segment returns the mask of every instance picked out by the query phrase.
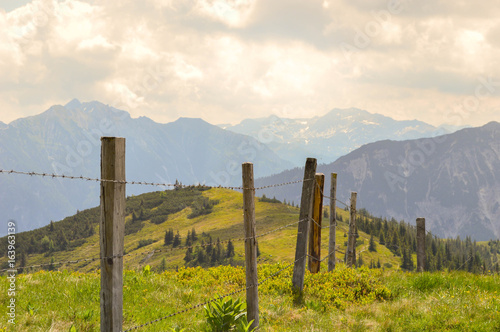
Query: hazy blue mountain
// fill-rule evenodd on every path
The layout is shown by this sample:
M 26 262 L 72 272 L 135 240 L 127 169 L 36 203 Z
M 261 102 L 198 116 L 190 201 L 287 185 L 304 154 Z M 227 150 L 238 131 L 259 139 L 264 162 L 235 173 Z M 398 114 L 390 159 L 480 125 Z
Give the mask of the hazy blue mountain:
M 280 118 L 274 115 L 265 118 L 247 119 L 238 124 L 233 126 L 225 124 L 220 126 L 231 131 L 251 136 L 266 144 L 282 158 L 291 161 L 294 166 L 302 166 L 307 156 L 315 156 L 320 163 L 329 163 L 363 145 L 369 143 L 385 139 L 400 140 L 412 139 L 424 137 L 430 137 L 454 131 L 452 127 L 442 127 L 438 128 L 417 120 L 405 121 L 397 121 L 391 118 L 378 114 L 374 114 L 355 108 L 348 109 L 334 109 L 325 115 L 308 119 L 292 119 Z
M 1 121 L 0 122 L 0 129 L 7 128 L 5 127 L 9 126 Z
M 338 173 L 338 185 L 337 198 L 348 204 L 351 190 L 358 192 L 358 208 L 365 208 L 376 216 L 393 217 L 399 220 L 403 219 L 414 224 L 417 217 L 425 217 L 428 228 L 437 234 L 448 237 L 465 236 L 469 235 L 478 240 L 496 239 L 500 237 L 500 124 L 495 121 L 481 127 L 463 129 L 451 134 L 430 138 L 402 141 L 385 140 L 365 145 L 329 164 L 318 166 L 318 171 L 326 175 L 326 194 L 330 189 L 330 173 L 334 172 Z M 260 191 L 257 195 L 266 195 L 299 203 L 302 184 Z M 257 186 L 302 179 L 303 175 L 303 168 L 295 168 L 270 177 L 263 178 L 256 181 Z
M 0 130 L 0 168 L 78 176 L 100 177 L 100 136 L 118 136 L 126 138 L 126 175 L 128 180 L 168 183 L 173 183 L 177 180 L 185 184 L 205 183 L 211 185 L 241 185 L 241 163 L 248 161 L 255 162 L 255 176 L 263 176 L 279 172 L 291 166 L 266 147 L 251 137 L 224 130 L 199 119 L 181 118 L 171 123 L 159 124 L 146 117 L 132 118 L 128 113 L 97 102 L 80 103 L 77 99 L 64 106 L 57 105 L 38 115 L 16 120 Z M 78 209 L 85 209 L 99 204 L 99 184 L 94 182 L 0 174 L 0 207 L 3 219 L 13 219 L 18 222 L 20 230 L 34 229 L 72 214 Z M 158 187 L 127 185 L 127 195 L 162 189 Z M 5 235 L 6 229 L 0 232 Z

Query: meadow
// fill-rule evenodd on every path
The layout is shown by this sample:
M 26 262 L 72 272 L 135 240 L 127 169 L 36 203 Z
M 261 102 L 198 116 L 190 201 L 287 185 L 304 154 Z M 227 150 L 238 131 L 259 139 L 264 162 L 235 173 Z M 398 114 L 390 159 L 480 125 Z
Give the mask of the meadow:
M 340 263 L 334 271 L 315 274 L 306 273 L 303 297 L 294 296 L 291 286 L 291 267 L 259 286 L 260 325 L 262 331 L 500 331 L 500 279 L 498 275 L 477 275 L 461 271 L 412 273 L 363 268 L 349 269 Z M 42 271 L 29 274 L 22 274 L 17 276 L 16 313 L 16 325 L 7 324 L 7 314 L 0 315 L 1 331 L 98 331 L 100 311 L 99 304 L 99 272 Z M 168 315 L 225 294 L 242 289 L 245 285 L 244 269 L 240 267 L 222 266 L 207 269 L 199 268 L 181 268 L 177 271 L 153 272 L 147 266 L 141 271 L 124 271 L 124 330 Z M 146 331 L 204 331 L 207 327 L 203 309 L 199 307 L 138 329 Z M 285 264 L 259 264 L 259 281 L 284 268 Z M 6 308 L 8 299 L 5 286 L 0 290 L 1 308 Z M 244 301 L 245 291 L 232 295 Z M 7 284 L 6 276 L 1 276 L 0 283 Z

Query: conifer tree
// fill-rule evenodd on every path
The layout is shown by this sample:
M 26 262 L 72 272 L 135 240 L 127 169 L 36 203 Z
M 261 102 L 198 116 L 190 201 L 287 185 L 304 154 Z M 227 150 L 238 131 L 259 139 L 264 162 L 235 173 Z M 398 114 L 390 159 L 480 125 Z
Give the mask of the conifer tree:
M 179 233 L 179 231 L 177 231 L 177 233 L 174 237 L 173 242 L 173 246 L 174 248 L 179 246 L 181 243 L 181 237 Z
M 231 240 L 230 239 L 227 245 L 226 254 L 226 258 L 229 258 L 234 257 L 235 254 L 234 249 L 234 245 L 233 245 Z
M 367 249 L 371 252 L 375 252 L 377 251 L 375 243 L 373 233 L 370 237 L 369 248 Z

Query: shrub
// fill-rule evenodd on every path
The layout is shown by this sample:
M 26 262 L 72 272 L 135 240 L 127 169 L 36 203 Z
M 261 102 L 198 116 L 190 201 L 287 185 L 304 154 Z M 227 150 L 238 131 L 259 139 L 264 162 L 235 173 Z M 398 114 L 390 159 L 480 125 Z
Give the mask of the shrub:
M 253 331 L 256 329 L 250 330 L 251 323 L 247 322 L 245 304 L 238 299 L 233 302 L 232 298 L 228 297 L 228 298 L 217 300 L 204 307 L 205 311 L 205 315 L 207 322 L 207 331 L 220 332 L 231 331 L 235 330 L 243 332 L 249 331 Z
M 150 239 L 145 239 L 147 240 L 139 240 L 138 244 L 137 249 L 151 244 L 154 243 L 154 240 Z
M 168 215 L 158 215 L 151 218 L 151 223 L 158 224 L 160 224 L 164 222 L 168 219 Z

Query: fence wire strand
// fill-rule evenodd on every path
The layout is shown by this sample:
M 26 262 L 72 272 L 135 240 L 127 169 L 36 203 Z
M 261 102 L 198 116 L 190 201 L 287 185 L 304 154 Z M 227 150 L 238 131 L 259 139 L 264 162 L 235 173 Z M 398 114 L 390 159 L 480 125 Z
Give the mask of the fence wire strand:
M 0 173 L 9 174 L 13 174 L 35 176 L 47 177 L 52 178 L 62 178 L 67 179 L 91 181 L 98 182 L 108 182 L 113 183 L 137 185 L 158 186 L 162 187 L 185 188 L 218 188 L 234 190 L 242 190 L 246 189 L 255 190 L 259 190 L 276 187 L 289 185 L 302 182 L 305 180 L 300 180 L 257 187 L 251 188 L 246 188 L 238 186 L 212 186 L 201 184 L 189 185 L 166 183 L 161 183 L 141 181 L 137 181 L 117 180 L 94 178 L 83 176 L 73 176 L 61 174 L 47 173 L 33 172 L 29 172 L 13 170 L 8 170 L 0 169 Z
M 62 261 L 58 262 L 45 263 L 27 266 L 20 266 L 16 268 L 12 268 L 0 269 L 0 273 L 8 271 L 19 270 L 30 269 L 35 268 L 39 268 L 47 266 L 63 265 L 68 264 L 76 264 L 82 262 L 91 262 L 100 260 L 100 258 L 96 257 L 92 258 L 88 258 L 75 260 Z
M 133 327 L 125 330 L 122 332 L 125 332 L 135 330 L 161 321 L 168 318 L 175 316 L 211 303 L 229 296 L 243 292 L 252 287 L 253 287 L 253 285 L 225 294 L 220 296 L 202 303 L 197 304 L 188 308 L 183 309 L 169 315 L 161 317 L 152 321 L 139 325 Z
M 316 183 L 316 184 L 320 190 L 321 194 L 324 197 L 322 198 L 327 198 L 331 200 L 333 199 L 333 198 L 327 195 L 325 195 L 323 190 L 319 184 L 317 180 Z M 342 204 L 343 205 L 349 210 L 350 208 L 350 206 L 342 201 L 339 200 L 335 198 L 335 201 Z
M 256 237 L 241 238 L 237 238 L 214 242 L 199 244 L 188 246 L 183 246 L 168 248 L 159 249 L 155 249 L 151 251 L 136 253 L 128 253 L 120 254 L 98 258 L 100 257 L 88 258 L 84 258 L 76 260 L 72 260 L 48 263 L 45 263 L 15 268 L 10 268 L 0 269 L 0 273 L 8 271 L 37 268 L 42 267 L 49 266 L 70 264 L 74 264 L 82 262 L 91 262 L 104 259 L 110 259 L 128 257 L 132 257 L 153 255 L 157 253 L 166 252 L 170 252 L 180 250 L 194 249 L 197 247 L 201 247 L 216 246 L 219 244 L 227 244 L 230 242 L 234 242 L 245 241 L 248 239 L 264 237 L 265 236 L 284 229 L 295 225 L 299 223 L 307 220 L 308 219 L 303 219 L 295 222 L 284 225 L 277 228 L 255 236 Z
M 283 268 L 261 281 L 256 284 L 258 285 L 251 285 L 232 292 L 228 293 L 207 301 L 203 302 L 182 310 L 176 312 L 171 314 L 140 325 L 124 330 L 123 332 L 126 332 L 138 329 L 161 321 L 168 318 L 181 314 L 186 312 L 200 307 L 232 295 L 240 293 L 249 289 L 256 286 L 258 287 L 273 278 L 280 274 L 280 273 L 294 265 L 298 261 L 306 257 L 306 255 L 302 257 L 287 265 Z

